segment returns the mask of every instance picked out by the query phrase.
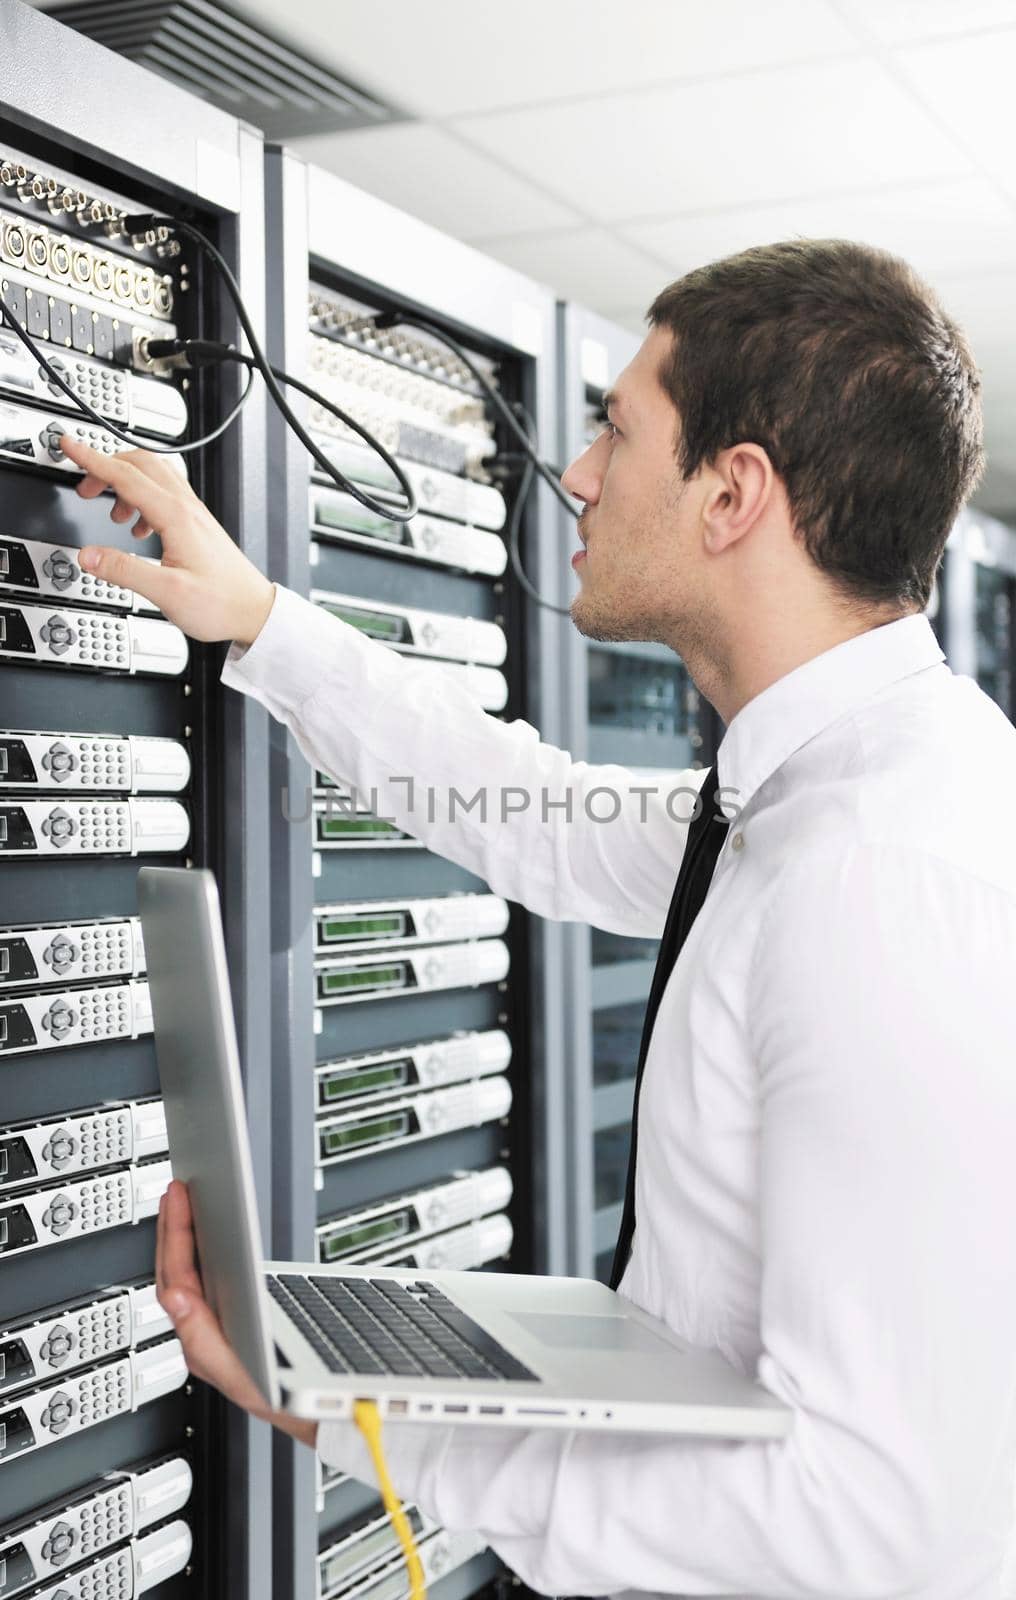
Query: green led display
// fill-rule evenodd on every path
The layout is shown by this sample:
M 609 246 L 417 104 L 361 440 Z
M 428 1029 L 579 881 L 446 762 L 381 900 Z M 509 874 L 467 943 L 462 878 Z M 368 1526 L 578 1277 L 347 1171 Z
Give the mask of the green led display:
M 406 967 L 404 963 L 387 966 L 369 967 L 342 970 L 321 974 L 319 978 L 319 992 L 326 996 L 358 988 L 389 987 L 404 984 L 406 976 Z
M 367 635 L 383 642 L 393 642 L 402 641 L 406 636 L 406 624 L 405 619 L 380 613 L 363 611 L 339 604 L 326 603 L 323 608 Z
M 367 1092 L 402 1087 L 408 1082 L 409 1061 L 402 1061 L 364 1068 L 351 1072 L 342 1072 L 328 1075 L 322 1080 L 319 1093 L 321 1102 L 327 1104 Z
M 359 914 L 344 918 L 328 918 L 318 922 L 319 938 L 324 943 L 333 943 L 365 936 L 377 937 L 403 935 L 406 931 L 406 917 L 404 913 L 395 912 L 375 915 Z
M 380 518 L 367 512 L 345 506 L 333 507 L 328 501 L 315 502 L 314 520 L 321 526 L 338 530 L 366 534 L 378 539 L 393 543 L 402 543 L 404 536 L 402 526 Z
M 391 823 L 375 818 L 356 815 L 347 817 L 318 817 L 318 834 L 321 839 L 330 840 L 356 837 L 396 835 L 401 831 Z
M 408 1131 L 410 1121 L 406 1112 L 398 1112 L 363 1122 L 341 1127 L 323 1128 L 320 1135 L 320 1150 L 323 1158 L 332 1157 L 361 1146 L 400 1136 Z
M 330 1261 L 404 1235 L 408 1230 L 408 1214 L 404 1211 L 388 1217 L 379 1218 L 357 1226 L 331 1231 L 323 1238 L 322 1245 L 324 1259 Z

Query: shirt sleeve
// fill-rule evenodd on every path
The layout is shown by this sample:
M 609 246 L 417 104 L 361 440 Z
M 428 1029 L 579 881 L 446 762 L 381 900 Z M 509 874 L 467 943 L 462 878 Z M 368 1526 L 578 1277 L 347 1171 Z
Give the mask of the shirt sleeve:
M 565 752 L 541 741 L 535 728 L 521 720 L 506 723 L 484 713 L 462 686 L 414 663 L 279 585 L 263 630 L 248 649 L 230 648 L 221 678 L 226 685 L 253 696 L 289 728 L 313 766 L 353 789 L 370 810 L 396 823 L 431 849 L 482 877 L 492 890 L 547 918 L 582 921 L 625 935 L 660 936 L 705 772 L 692 769 L 640 777 L 621 766 L 576 762 Z
M 935 1594 L 995 1593 L 1012 1522 L 1016 1291 L 1011 1242 L 1016 1075 L 1012 1072 L 1013 999 L 1007 963 L 1016 944 L 1016 907 L 1002 892 L 920 852 L 860 845 L 812 855 L 785 874 L 767 908 L 752 975 L 748 1022 L 758 1074 L 761 1291 L 759 1380 L 794 1410 L 792 1432 L 781 1441 L 702 1441 L 615 1435 L 443 1430 L 388 1424 L 397 1486 L 448 1526 L 478 1528 L 525 1582 L 542 1593 L 605 1594 L 620 1590 L 764 1596 L 769 1600 L 896 1597 L 936 1580 Z M 343 1428 L 322 1427 L 320 1446 L 370 1477 Z

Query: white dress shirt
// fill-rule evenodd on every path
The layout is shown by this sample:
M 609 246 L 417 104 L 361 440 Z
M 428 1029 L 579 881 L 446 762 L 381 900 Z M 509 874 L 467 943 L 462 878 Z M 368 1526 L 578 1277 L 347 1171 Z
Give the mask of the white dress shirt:
M 998 1599 L 1011 1528 L 1016 1457 L 1016 830 L 1016 731 L 973 681 L 950 672 L 925 617 L 911 615 L 836 646 L 781 678 L 738 712 L 719 747 L 719 780 L 732 822 L 708 895 L 667 985 L 655 1026 L 640 1102 L 637 1231 L 621 1292 L 695 1345 L 718 1350 L 795 1409 L 791 1436 L 776 1443 L 386 1424 L 386 1442 L 397 1488 L 448 1527 L 477 1529 L 528 1585 L 548 1594 L 738 1595 L 743 1600 Z M 702 772 L 678 774 L 653 797 L 622 767 L 592 767 L 542 743 L 531 726 L 488 718 L 465 694 L 282 588 L 254 646 L 230 652 L 223 681 L 257 698 L 289 726 L 315 765 L 350 783 L 425 843 L 536 913 L 633 935 L 660 936 L 684 846 L 690 801 L 666 801 L 675 785 L 700 786 Z M 373 1479 L 352 1424 L 325 1424 L 318 1442 L 324 1459 Z M 490 804 L 454 816 L 449 790 L 471 797 L 483 784 Z

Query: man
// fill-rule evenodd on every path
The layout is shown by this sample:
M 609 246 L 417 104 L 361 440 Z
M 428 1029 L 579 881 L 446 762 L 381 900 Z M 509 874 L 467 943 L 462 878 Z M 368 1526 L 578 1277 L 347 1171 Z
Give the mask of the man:
M 396 1487 L 450 1527 L 476 1527 L 529 1585 L 549 1593 L 639 1591 L 812 1599 L 998 1600 L 1016 1464 L 1016 1073 L 1013 1069 L 1016 846 L 1009 814 L 1016 783 L 1016 731 L 970 680 L 952 676 L 923 614 L 949 529 L 982 470 L 978 375 L 962 336 L 905 264 L 854 243 L 821 241 L 777 244 L 704 267 L 662 292 L 649 312 L 651 332 L 612 394 L 607 428 L 563 477 L 584 506 L 574 623 L 593 638 L 654 639 L 672 646 L 726 723 L 718 780 L 736 815 L 657 1011 L 640 1095 L 634 1241 L 623 1242 L 621 1291 L 695 1344 L 717 1349 L 795 1408 L 791 1437 L 778 1443 L 387 1426 Z M 388 815 L 536 912 L 659 937 L 684 848 L 686 814 L 620 770 L 574 763 L 521 723 L 505 725 L 255 572 L 185 485 L 156 457 L 105 458 L 65 440 L 66 452 L 88 472 L 79 492 L 117 491 L 113 519 L 163 536 L 162 570 L 115 552 L 83 553 L 82 565 L 148 596 L 195 637 L 234 640 L 224 679 L 282 717 L 316 765 L 381 796 Z M 200 1295 L 185 1195 L 175 1186 L 160 1217 L 159 1288 L 195 1370 L 254 1412 L 264 1409 Z M 369 1477 L 366 1456 L 350 1426 L 274 1419 L 337 1464 Z M 472 793 L 480 776 L 491 795 L 510 785 L 534 796 L 526 812 L 448 815 L 449 791 Z M 598 785 L 622 795 L 615 820 L 596 823 L 584 801 Z M 438 805 L 412 807 L 405 774 L 437 790 Z

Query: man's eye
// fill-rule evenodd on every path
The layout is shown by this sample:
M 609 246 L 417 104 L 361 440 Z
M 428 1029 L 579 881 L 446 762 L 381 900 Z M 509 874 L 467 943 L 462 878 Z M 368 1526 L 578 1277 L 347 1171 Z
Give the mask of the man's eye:
M 602 421 L 602 431 L 606 433 L 612 442 L 619 437 L 617 426 L 607 418 L 605 416 Z

